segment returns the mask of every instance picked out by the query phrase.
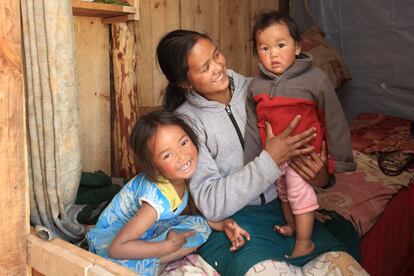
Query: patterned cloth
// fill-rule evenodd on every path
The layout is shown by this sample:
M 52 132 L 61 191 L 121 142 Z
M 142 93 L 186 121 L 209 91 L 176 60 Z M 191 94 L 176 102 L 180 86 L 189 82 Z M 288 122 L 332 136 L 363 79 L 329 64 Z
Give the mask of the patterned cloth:
M 195 230 L 195 235 L 187 239 L 187 243 L 183 247 L 195 247 L 204 243 L 207 239 L 211 231 L 205 219 L 200 216 L 179 216 L 186 207 L 188 200 L 188 191 L 185 192 L 182 202 L 176 210 L 172 210 L 169 201 L 157 186 L 156 184 L 148 180 L 143 174 L 139 174 L 125 185 L 108 206 L 102 213 L 97 223 L 95 228 L 90 229 L 86 236 L 89 246 L 90 251 L 110 260 L 127 267 L 141 275 L 157 275 L 160 263 L 159 258 L 154 258 L 138 260 L 127 260 L 113 259 L 108 256 L 108 248 L 112 241 L 127 222 L 134 216 L 141 206 L 143 200 L 155 208 L 158 216 L 156 223 L 151 226 L 139 239 L 150 242 L 158 242 L 166 239 L 167 234 L 169 230 L 173 229 L 177 231 L 191 230 Z
M 284 262 L 273 260 L 266 260 L 255 265 L 249 269 L 245 276 L 316 276 L 367 276 L 369 275 L 354 258 L 345 252 L 333 251 L 322 254 L 307 263 L 302 267 L 295 266 Z M 219 276 L 218 272 L 216 271 L 198 255 L 193 254 L 186 256 L 183 260 L 177 261 L 167 266 L 161 274 L 163 276 L 197 276 L 201 275 L 206 276 Z

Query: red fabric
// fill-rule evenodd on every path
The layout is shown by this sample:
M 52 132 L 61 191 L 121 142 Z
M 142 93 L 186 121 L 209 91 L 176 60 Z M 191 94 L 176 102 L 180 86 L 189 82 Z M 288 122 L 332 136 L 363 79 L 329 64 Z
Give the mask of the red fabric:
M 362 113 L 353 119 L 350 129 L 351 129 L 351 135 L 354 149 L 364 153 L 370 153 L 379 151 L 383 152 L 400 151 L 410 153 L 414 153 L 414 138 L 410 131 L 410 121 L 405 119 L 381 114 L 369 113 Z
M 265 145 L 266 138 L 265 125 L 266 121 L 271 123 L 272 129 L 275 135 L 279 134 L 286 129 L 286 128 L 296 115 L 301 115 L 301 120 L 290 135 L 294 135 L 309 129 L 311 127 L 315 127 L 316 131 L 316 137 L 309 143 L 314 147 L 316 152 L 320 152 L 322 147 L 322 142 L 325 138 L 325 125 L 324 110 L 318 110 L 315 101 L 307 99 L 288 97 L 281 96 L 273 97 L 265 93 L 254 96 L 255 103 L 258 103 L 256 108 L 259 132 L 262 144 Z M 334 165 L 332 152 L 328 164 L 330 173 L 334 173 Z
M 286 129 L 286 128 L 296 115 L 301 115 L 301 120 L 290 135 L 294 135 L 309 129 L 311 127 L 315 127 L 317 135 L 311 143 L 317 152 L 320 152 L 323 138 L 325 134 L 324 129 L 323 116 L 322 112 L 318 112 L 315 102 L 307 99 L 293 98 L 280 96 L 271 98 L 268 94 L 259 94 L 254 96 L 254 100 L 258 103 L 256 109 L 258 121 L 258 125 L 262 143 L 264 146 L 266 141 L 265 128 L 265 121 L 270 122 L 272 126 L 272 130 L 275 135 L 279 134 Z
M 375 225 L 364 237 L 361 244 L 362 265 L 369 274 L 373 276 L 406 275 L 414 275 L 414 186 L 412 182 L 410 187 L 402 190 L 390 201 L 382 215 Z

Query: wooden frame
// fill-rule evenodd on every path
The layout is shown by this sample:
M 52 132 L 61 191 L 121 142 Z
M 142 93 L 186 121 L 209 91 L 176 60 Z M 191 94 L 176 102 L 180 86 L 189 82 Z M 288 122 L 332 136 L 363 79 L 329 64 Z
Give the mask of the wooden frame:
M 135 273 L 125 267 L 121 266 L 69 243 L 58 238 L 51 241 L 50 242 L 42 240 L 34 235 L 29 235 L 27 239 L 28 256 L 27 261 L 28 265 L 34 269 L 36 275 L 92 275 L 100 276 L 113 275 L 126 275 L 124 276 L 137 275 Z
M 3 221 L 0 225 L 0 275 L 26 275 L 28 271 L 26 263 L 26 238 L 29 233 L 29 193 L 27 163 L 27 156 L 25 122 L 25 102 L 23 68 L 21 51 L 22 51 L 20 15 L 20 1 L 0 1 L 0 17 L 2 21 L 0 25 L 0 124 L 0 151 L 2 156 L 0 160 L 0 215 Z

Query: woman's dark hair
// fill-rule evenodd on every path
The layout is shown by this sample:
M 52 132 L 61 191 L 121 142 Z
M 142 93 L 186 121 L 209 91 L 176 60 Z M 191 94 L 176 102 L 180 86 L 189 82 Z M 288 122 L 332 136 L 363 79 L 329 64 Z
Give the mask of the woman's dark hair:
M 196 134 L 186 121 L 187 117 L 172 112 L 160 110 L 162 111 L 153 111 L 142 116 L 140 118 L 133 128 L 130 138 L 131 147 L 134 152 L 142 170 L 149 179 L 154 182 L 158 181 L 159 176 L 152 160 L 148 145 L 148 141 L 153 137 L 156 132 L 158 127 L 162 125 L 176 125 L 182 128 L 187 134 L 198 150 L 198 140 Z
M 211 38 L 204 34 L 188 30 L 175 30 L 168 33 L 163 37 L 161 39 L 157 47 L 157 57 L 160 68 L 167 79 L 169 83 L 166 89 L 166 92 L 163 101 L 163 106 L 166 110 L 173 111 L 185 101 L 185 89 L 181 86 L 187 83 L 188 79 L 187 73 L 189 68 L 188 67 L 187 58 L 189 53 L 200 37 L 211 41 Z
M 302 38 L 298 27 L 295 22 L 288 14 L 272 10 L 273 11 L 268 11 L 263 13 L 259 15 L 253 27 L 252 33 L 253 51 L 254 55 L 257 55 L 257 36 L 260 32 L 269 27 L 275 24 L 285 24 L 288 28 L 290 34 L 296 43 L 302 43 Z

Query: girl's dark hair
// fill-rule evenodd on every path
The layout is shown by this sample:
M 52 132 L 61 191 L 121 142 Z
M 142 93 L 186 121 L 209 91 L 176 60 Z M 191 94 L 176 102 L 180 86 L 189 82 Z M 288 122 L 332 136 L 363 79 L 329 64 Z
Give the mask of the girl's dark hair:
M 275 24 L 285 24 L 288 28 L 290 34 L 296 43 L 302 43 L 302 38 L 298 27 L 295 22 L 288 14 L 272 10 L 273 11 L 268 11 L 263 13 L 259 15 L 253 27 L 252 33 L 253 51 L 254 55 L 257 55 L 257 37 L 258 33 L 271 26 Z
M 211 41 L 211 38 L 204 34 L 198 32 L 187 30 L 180 30 L 175 30 L 168 33 L 163 37 L 161 39 L 157 47 L 157 57 L 160 68 L 167 79 L 169 83 L 166 89 L 166 92 L 163 101 L 163 106 L 166 110 L 173 111 L 185 101 L 185 89 L 181 86 L 187 83 L 188 77 L 187 78 L 188 67 L 187 58 L 189 53 L 200 37 Z
M 187 134 L 198 150 L 198 140 L 196 134 L 186 121 L 187 119 L 184 115 L 180 115 L 169 111 L 153 111 L 140 117 L 140 118 L 133 128 L 130 138 L 131 147 L 134 152 L 142 170 L 149 179 L 154 182 L 158 181 L 159 176 L 152 160 L 148 145 L 148 141 L 153 137 L 156 132 L 158 127 L 162 125 L 176 125 L 182 128 Z

